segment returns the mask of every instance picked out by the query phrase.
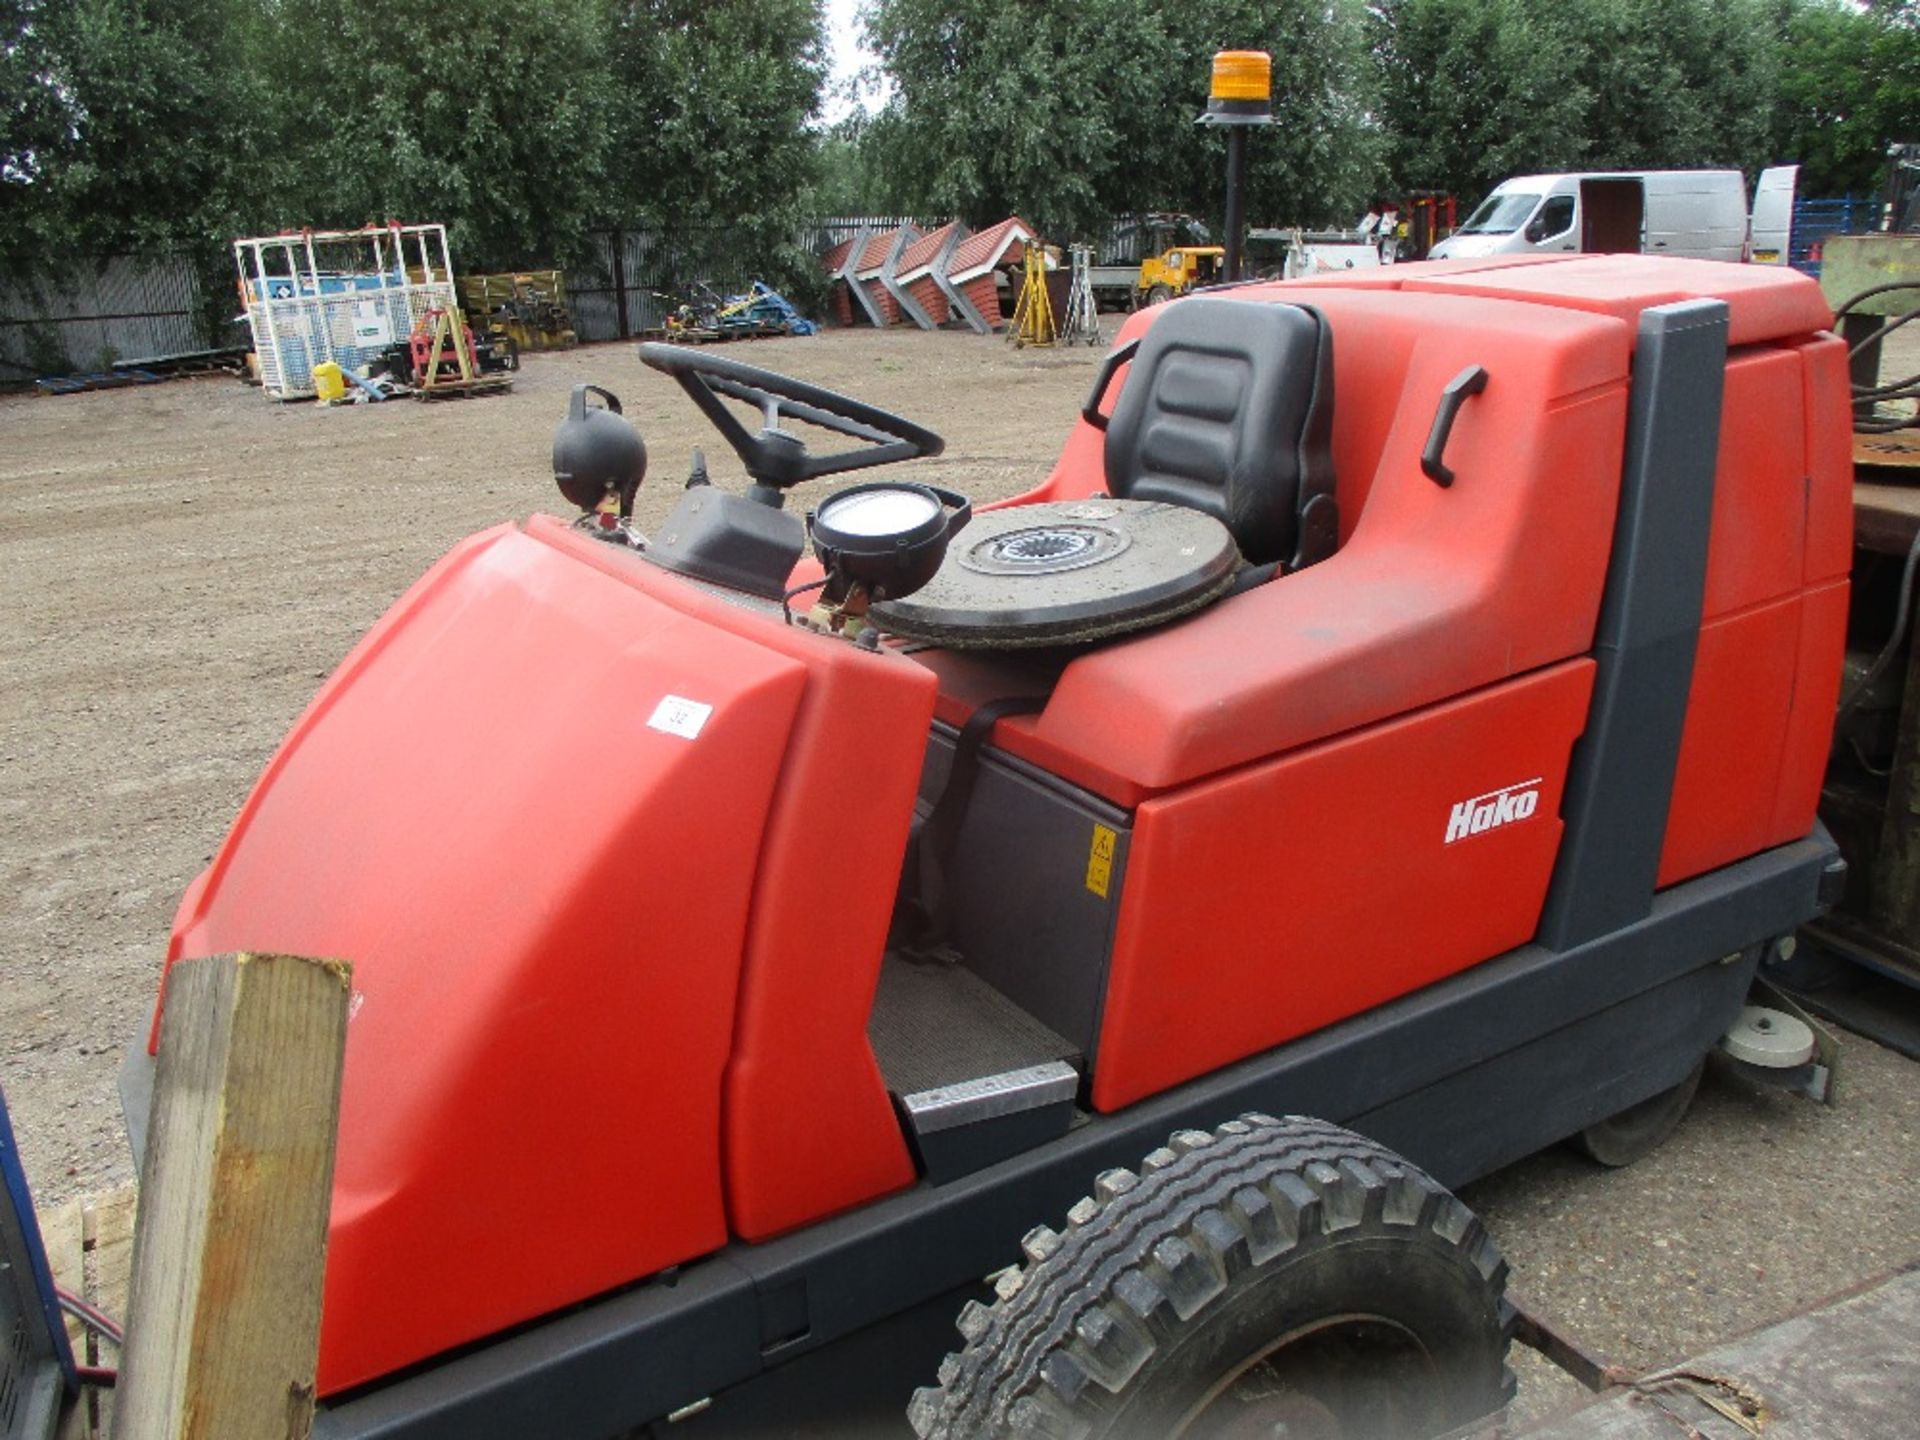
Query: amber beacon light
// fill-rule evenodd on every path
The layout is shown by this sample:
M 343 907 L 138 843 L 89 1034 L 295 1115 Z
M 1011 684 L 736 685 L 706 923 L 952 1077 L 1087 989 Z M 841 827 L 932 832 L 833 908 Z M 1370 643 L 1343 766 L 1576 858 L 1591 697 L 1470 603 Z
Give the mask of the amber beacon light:
M 1271 56 L 1265 51 L 1220 51 L 1213 57 L 1208 109 L 1209 123 L 1260 123 L 1271 118 Z M 1222 120 L 1225 115 L 1233 115 L 1237 120 Z
M 1231 282 L 1239 279 L 1245 226 L 1244 205 L 1245 152 L 1247 129 L 1272 124 L 1271 89 L 1271 56 L 1267 51 L 1225 50 L 1214 55 L 1207 108 L 1196 123 L 1227 127 L 1227 176 L 1225 201 L 1224 280 Z

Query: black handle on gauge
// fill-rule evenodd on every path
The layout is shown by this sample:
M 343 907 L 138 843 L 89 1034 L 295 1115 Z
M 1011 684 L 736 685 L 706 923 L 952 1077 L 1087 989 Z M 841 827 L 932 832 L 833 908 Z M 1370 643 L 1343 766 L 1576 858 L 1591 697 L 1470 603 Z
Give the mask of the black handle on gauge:
M 1444 463 L 1443 457 L 1455 420 L 1466 399 L 1485 391 L 1489 375 L 1484 367 L 1473 365 L 1463 370 L 1445 387 L 1420 461 L 1422 471 L 1441 488 L 1452 487 L 1456 473 Z
M 947 519 L 946 532 L 949 538 L 966 526 L 971 518 L 971 501 L 965 494 L 939 486 L 928 485 L 923 486 L 953 513 Z

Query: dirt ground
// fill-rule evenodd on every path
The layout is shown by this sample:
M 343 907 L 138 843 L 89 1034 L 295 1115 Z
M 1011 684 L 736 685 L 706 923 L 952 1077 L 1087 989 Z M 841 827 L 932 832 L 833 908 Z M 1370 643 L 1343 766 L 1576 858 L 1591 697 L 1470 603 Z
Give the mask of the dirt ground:
M 398 594 L 460 536 L 536 509 L 572 513 L 551 482 L 550 441 L 576 382 L 612 389 L 647 439 L 652 469 L 637 510 L 643 530 L 667 512 L 700 445 L 718 484 L 740 476 L 737 460 L 673 382 L 639 364 L 632 344 L 529 357 L 510 394 L 460 401 L 332 408 L 272 402 L 240 383 L 219 377 L 71 397 L 0 397 L 0 675 L 0 871 L 8 901 L 0 930 L 7 980 L 0 998 L 0 1076 L 38 1196 L 49 1202 L 128 1177 L 114 1078 L 121 1052 L 148 1012 L 174 906 L 185 884 L 205 865 L 266 759 L 331 667 Z M 1045 476 L 1103 351 L 1017 351 L 998 339 L 898 332 L 759 341 L 727 351 L 908 414 L 944 434 L 949 449 L 920 472 L 983 499 L 1016 492 Z
M 0 398 L 0 966 L 0 1077 L 38 1199 L 49 1203 L 130 1178 L 114 1082 L 121 1051 L 146 1021 L 173 908 L 183 887 L 207 861 L 264 761 L 323 677 L 390 601 L 457 538 L 501 519 L 564 506 L 550 480 L 548 445 L 574 382 L 611 387 L 646 435 L 654 468 L 639 509 L 643 529 L 665 512 L 698 444 L 723 484 L 739 467 L 678 390 L 619 345 L 529 358 L 511 395 L 474 401 L 326 409 L 273 403 L 230 379 L 206 379 L 66 398 Z M 1839 1104 L 1826 1110 L 1711 1076 L 1694 1119 L 1660 1156 L 1625 1172 L 1604 1172 L 1560 1151 L 1515 1166 L 1469 1191 L 1514 1260 L 1517 1288 L 1607 1356 L 1636 1366 L 1675 1358 L 1920 1255 L 1920 1067 L 1862 1041 L 1850 1041 Z M 728 352 L 894 408 L 944 433 L 948 453 L 918 467 L 921 477 L 991 499 L 1038 482 L 1052 461 L 1103 351 L 1014 351 L 1000 340 L 894 331 L 759 342 Z

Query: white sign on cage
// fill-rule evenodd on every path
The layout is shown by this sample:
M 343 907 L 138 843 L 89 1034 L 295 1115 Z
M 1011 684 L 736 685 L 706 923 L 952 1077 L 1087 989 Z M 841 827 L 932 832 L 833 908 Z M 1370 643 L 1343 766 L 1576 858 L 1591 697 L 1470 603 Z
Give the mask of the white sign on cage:
M 378 301 L 362 300 L 355 303 L 353 332 L 355 345 L 365 347 L 385 347 L 393 342 L 391 318 Z

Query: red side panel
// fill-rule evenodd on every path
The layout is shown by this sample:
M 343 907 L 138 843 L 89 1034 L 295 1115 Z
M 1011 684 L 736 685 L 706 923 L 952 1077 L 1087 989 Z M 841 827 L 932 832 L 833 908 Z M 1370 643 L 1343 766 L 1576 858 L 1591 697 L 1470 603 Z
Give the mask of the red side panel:
M 1815 338 L 1798 347 L 1805 367 L 1807 429 L 1805 473 L 1810 477 L 1804 581 L 1808 586 L 1848 576 L 1852 567 L 1853 545 L 1851 392 L 1844 341 L 1831 334 Z
M 865 1033 L 912 809 L 910 800 L 931 716 L 931 693 L 909 695 L 916 713 L 908 718 L 835 698 L 828 683 L 810 701 L 793 732 L 796 762 L 776 799 L 762 860 L 733 1060 L 728 1070 L 724 1136 L 728 1208 L 733 1231 L 748 1240 L 759 1240 L 913 1183 L 916 1175 Z M 909 805 L 888 805 L 904 781 Z
M 347 958 L 355 965 L 319 1363 L 319 1389 L 332 1392 L 710 1250 L 726 1240 L 720 1170 L 720 1109 L 749 900 L 769 801 L 808 677 L 802 663 L 698 622 L 517 532 L 496 530 L 467 543 L 429 574 L 341 667 L 274 758 L 203 884 L 192 891 L 177 924 L 175 955 L 255 948 Z
M 1844 578 L 1808 591 L 1801 601 L 1801 625 L 1796 675 L 1783 750 L 1783 761 L 1765 843 L 1772 846 L 1803 837 L 1812 829 L 1832 740 L 1833 719 L 1839 696 L 1850 587 Z
M 1805 379 L 1800 355 L 1792 350 L 1757 348 L 1731 354 L 1726 368 L 1722 427 L 1716 469 L 1703 616 L 1709 620 L 1796 592 L 1802 583 L 1807 502 L 1807 471 L 1805 465 Z
M 1579 660 L 1149 801 L 1137 811 L 1101 1033 L 1093 1103 L 1108 1111 L 1420 987 L 1529 940 L 1536 928 L 1560 838 L 1559 803 L 1571 746 L 1584 725 L 1594 671 L 1591 661 Z M 1515 797 L 1498 823 L 1448 839 L 1457 806 L 1498 802 L 1501 792 Z
M 1750 348 L 1729 358 L 1702 624 L 1658 883 L 1670 885 L 1809 832 L 1828 751 L 1844 647 L 1852 529 L 1850 404 L 1843 343 L 1825 335 L 1786 345 Z
M 760 859 L 735 1044 L 727 1080 L 724 1139 L 729 1216 L 735 1233 L 758 1240 L 912 1183 L 916 1177 L 866 1032 L 934 706 L 932 677 L 894 656 L 886 667 L 842 665 L 820 670 L 794 722 L 790 762 L 774 802 Z
M 1730 618 L 1703 623 L 1699 636 L 1683 735 L 1657 884 L 1663 887 L 1766 848 L 1783 754 L 1801 631 L 1801 602 L 1796 596 Z
M 753 905 L 721 1122 L 728 1216 L 735 1235 L 761 1239 L 913 1183 L 915 1171 L 866 1034 L 934 703 L 934 679 L 922 667 L 891 653 L 872 654 L 720 601 L 660 570 L 544 518 L 530 523 L 529 532 L 722 629 L 806 661 L 811 678 L 793 716 L 786 763 L 773 797 L 753 878 Z
M 1372 306 L 1333 306 L 1338 317 L 1334 352 L 1336 424 L 1332 451 L 1340 512 L 1340 545 L 1349 544 L 1365 511 L 1389 441 L 1395 437 L 1395 413 L 1405 402 L 1390 376 L 1407 373 L 1422 331 L 1398 322 L 1387 308 Z

